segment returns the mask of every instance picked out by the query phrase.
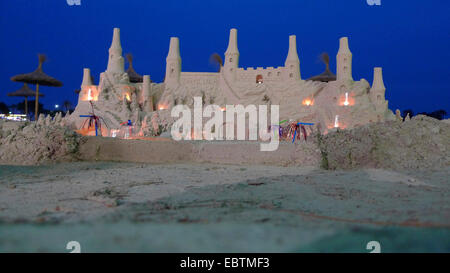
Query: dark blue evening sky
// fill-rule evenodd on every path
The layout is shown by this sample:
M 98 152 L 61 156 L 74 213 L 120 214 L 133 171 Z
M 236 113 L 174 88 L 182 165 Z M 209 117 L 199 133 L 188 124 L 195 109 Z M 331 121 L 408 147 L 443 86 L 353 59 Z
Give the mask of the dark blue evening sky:
M 6 93 L 20 88 L 22 84 L 10 82 L 10 76 L 33 71 L 37 65 L 37 53 L 44 53 L 49 57 L 43 68 L 48 74 L 64 82 L 64 88 L 43 87 L 41 91 L 47 96 L 42 99 L 48 109 L 68 99 L 75 104 L 78 96 L 73 92 L 81 85 L 83 67 L 90 67 L 97 83 L 99 74 L 106 69 L 108 51 L 114 26 L 121 28 L 122 44 L 125 53 L 131 52 L 135 56 L 134 67 L 141 74 L 150 74 L 153 80 L 159 82 L 163 79 L 170 36 L 179 36 L 183 71 L 215 71 L 209 62 L 209 55 L 215 52 L 222 54 L 226 49 L 230 27 L 237 27 L 241 67 L 272 66 L 283 66 L 288 47 L 288 35 L 296 33 L 303 79 L 324 71 L 318 57 L 322 51 L 330 52 L 332 68 L 334 72 L 339 37 L 348 36 L 353 57 L 353 79 L 365 78 L 372 83 L 374 66 L 383 66 L 384 78 L 391 110 L 413 108 L 416 112 L 444 109 L 450 112 L 450 0 L 381 0 L 382 6 L 368 6 L 365 0 L 204 0 L 167 0 L 161 1 L 139 0 L 81 0 L 81 6 L 69 6 L 65 0 L 0 0 L 0 51 L 2 64 L 0 68 L 0 100 L 9 104 L 20 102 L 20 98 L 7 98 Z

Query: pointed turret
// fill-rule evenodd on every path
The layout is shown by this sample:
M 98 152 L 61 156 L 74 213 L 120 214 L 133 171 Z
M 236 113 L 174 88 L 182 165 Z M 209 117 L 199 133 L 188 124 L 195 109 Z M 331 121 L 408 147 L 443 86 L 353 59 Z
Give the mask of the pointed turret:
M 228 80 L 233 81 L 235 78 L 236 71 L 238 67 L 239 61 L 239 54 L 237 42 L 237 29 L 234 28 L 230 30 L 228 47 L 225 53 L 225 57 L 224 70 L 225 76 Z
M 344 81 L 348 80 L 353 81 L 352 74 L 352 54 L 349 48 L 348 39 L 347 37 L 344 37 L 340 39 L 340 45 L 339 50 L 337 56 L 337 80 L 340 81 Z
M 114 28 L 113 38 L 111 46 L 109 50 L 109 58 L 108 62 L 107 71 L 105 72 L 112 73 L 124 73 L 124 59 L 122 56 L 122 49 L 120 39 L 120 29 L 118 28 Z
M 296 80 L 301 79 L 300 70 L 300 63 L 297 51 L 296 36 L 294 35 L 290 35 L 289 38 L 289 48 L 287 57 L 285 61 L 285 66 L 287 70 L 287 79 L 291 79 Z
M 380 67 L 375 67 L 374 70 L 374 74 L 372 86 L 370 90 L 370 97 L 371 101 L 375 104 L 377 110 L 387 108 L 387 102 L 385 99 L 385 94 L 386 88 L 384 84 L 382 72 L 382 68 Z
M 84 68 L 83 73 L 83 78 L 81 86 L 82 89 L 85 86 L 89 86 L 93 85 L 92 77 L 91 76 L 90 69 L 88 68 Z
M 176 37 L 171 37 L 170 41 L 169 50 L 166 60 L 166 70 L 165 83 L 168 84 L 178 84 L 179 82 L 181 70 L 181 61 L 179 45 L 179 39 Z
M 377 90 L 375 91 L 381 90 L 385 91 L 386 90 L 383 79 L 382 68 L 380 67 L 375 67 L 374 70 L 374 75 L 373 82 L 371 90 Z
M 237 42 L 237 29 L 233 28 L 231 30 L 230 28 L 229 41 L 228 46 L 226 52 L 225 51 L 225 56 L 229 56 L 231 57 L 235 56 L 239 57 L 239 52 Z M 235 63 L 237 67 L 238 63 L 238 59 L 234 60 L 226 60 L 225 63 Z

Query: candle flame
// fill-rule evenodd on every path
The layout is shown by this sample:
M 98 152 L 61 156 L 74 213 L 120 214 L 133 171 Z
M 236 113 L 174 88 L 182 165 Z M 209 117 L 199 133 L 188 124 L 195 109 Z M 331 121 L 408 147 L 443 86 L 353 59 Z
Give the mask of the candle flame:
M 88 94 L 88 99 L 87 97 L 88 101 L 92 101 L 93 99 L 92 95 L 92 91 L 89 87 Z
M 336 115 L 335 118 L 335 122 L 334 126 L 335 128 L 339 128 L 339 115 Z
M 343 93 L 340 97 L 339 102 L 340 107 L 341 106 L 351 106 L 355 105 L 355 99 L 353 98 L 351 93 L 347 92 L 346 91 L 344 95 Z
M 346 91 L 345 96 L 344 106 L 348 106 L 349 105 L 348 96 L 348 91 L 347 93 Z
M 313 105 L 313 100 L 312 100 L 308 98 L 307 98 L 303 100 L 302 103 L 302 104 L 306 106 L 310 106 Z

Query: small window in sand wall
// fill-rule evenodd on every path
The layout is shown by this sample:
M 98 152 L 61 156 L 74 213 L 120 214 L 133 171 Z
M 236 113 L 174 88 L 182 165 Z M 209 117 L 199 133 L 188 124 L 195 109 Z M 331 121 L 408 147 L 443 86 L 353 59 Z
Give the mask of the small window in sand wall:
M 256 76 L 256 83 L 259 84 L 263 83 L 263 76 L 259 74 L 259 75 Z

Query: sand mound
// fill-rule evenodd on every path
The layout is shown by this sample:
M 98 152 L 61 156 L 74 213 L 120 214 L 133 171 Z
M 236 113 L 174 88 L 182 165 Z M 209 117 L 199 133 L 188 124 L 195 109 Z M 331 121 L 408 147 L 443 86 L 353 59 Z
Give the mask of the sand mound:
M 370 124 L 350 130 L 338 130 L 320 138 L 320 146 L 322 151 L 323 159 L 322 164 L 324 168 L 333 169 L 346 169 L 362 167 L 367 167 L 393 169 L 411 169 L 438 168 L 450 165 L 450 124 L 428 117 L 422 115 L 418 115 L 409 120 L 404 122 L 396 121 L 389 121 L 382 123 L 374 123 Z
M 42 115 L 37 122 L 22 122 L 0 121 L 0 164 L 21 165 L 32 165 L 62 161 L 70 161 L 75 159 L 78 149 L 81 137 L 71 130 L 64 126 L 61 116 L 57 115 L 53 120 L 49 115 L 46 119 Z
M 304 145 L 296 145 L 289 143 L 282 143 L 277 153 L 259 154 L 259 143 L 201 143 L 185 142 L 135 141 L 104 138 L 85 138 L 66 127 L 61 116 L 57 116 L 53 119 L 41 116 L 37 122 L 26 122 L 28 123 L 0 121 L 0 164 L 9 164 L 32 165 L 55 162 L 79 160 L 118 160 L 154 163 L 152 158 L 158 162 L 166 162 L 163 157 L 149 157 L 149 155 L 169 153 L 173 155 L 171 161 L 180 161 L 248 164 L 252 163 L 273 164 L 274 160 L 280 161 L 287 160 L 303 166 L 320 165 L 320 153 L 322 157 L 322 167 L 328 169 L 372 168 L 393 169 L 415 169 L 438 168 L 450 165 L 450 124 L 425 116 L 417 116 L 404 122 L 396 121 L 389 121 L 382 123 L 374 123 L 349 130 L 338 130 L 325 135 L 319 135 L 317 140 Z M 242 149 L 241 155 L 233 150 Z M 242 162 L 235 159 L 240 157 Z M 303 158 L 299 162 L 296 158 Z M 211 158 L 211 154 L 216 156 Z

